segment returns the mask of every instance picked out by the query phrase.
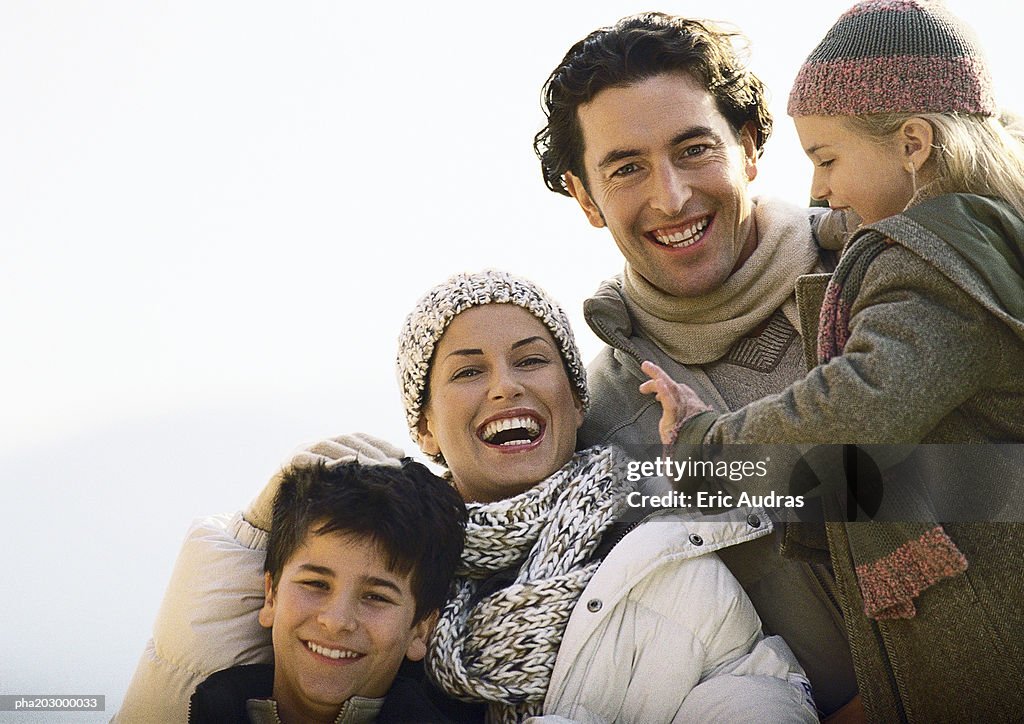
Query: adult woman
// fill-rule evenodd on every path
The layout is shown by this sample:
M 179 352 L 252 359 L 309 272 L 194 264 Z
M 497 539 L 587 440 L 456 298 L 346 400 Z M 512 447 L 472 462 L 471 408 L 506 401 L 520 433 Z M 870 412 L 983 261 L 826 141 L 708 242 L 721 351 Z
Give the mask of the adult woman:
M 409 317 L 401 335 L 398 364 L 409 429 L 423 451 L 445 466 L 470 511 L 466 546 L 454 597 L 441 614 L 427 662 L 431 676 L 450 696 L 488 704 L 490 721 L 515 721 L 536 714 L 587 722 L 722 721 L 745 719 L 799 723 L 817 719 L 806 678 L 788 647 L 779 637 L 764 637 L 751 601 L 712 551 L 769 533 L 771 524 L 766 515 L 753 513 L 728 521 L 696 523 L 671 510 L 653 514 L 629 530 L 616 530 L 632 488 L 616 452 L 598 447 L 575 454 L 576 432 L 587 404 L 585 373 L 564 312 L 534 285 L 502 272 L 456 276 L 431 290 Z M 253 616 L 262 594 L 258 569 L 225 576 L 255 590 L 212 600 L 187 600 L 189 587 L 173 582 L 161 618 L 125 702 L 132 721 L 154 712 L 181 710 L 198 674 L 265 659 L 258 629 L 241 622 Z M 267 505 L 276 492 L 276 479 L 228 529 L 208 533 L 245 568 L 255 568 Z M 400 452 L 367 437 L 348 437 L 319 443 L 292 460 L 292 466 L 327 459 L 394 464 Z M 202 628 L 205 647 L 181 649 L 174 640 L 196 641 L 194 628 Z
M 401 334 L 398 366 L 409 430 L 423 451 L 445 465 L 471 511 L 463 564 L 455 596 L 443 612 L 431 645 L 428 665 L 435 680 L 454 697 L 488 701 L 492 720 L 512 720 L 541 712 L 584 721 L 689 721 L 743 718 L 784 721 L 816 718 L 804 695 L 806 682 L 786 645 L 778 637 L 762 638 L 756 613 L 737 582 L 711 551 L 767 532 L 768 518 L 755 516 L 730 523 L 695 523 L 669 511 L 655 514 L 624 535 L 605 555 L 598 550 L 623 509 L 629 488 L 614 450 L 599 447 L 574 454 L 576 434 L 587 400 L 585 374 L 564 312 L 533 284 L 501 272 L 458 275 L 428 292 L 408 318 Z

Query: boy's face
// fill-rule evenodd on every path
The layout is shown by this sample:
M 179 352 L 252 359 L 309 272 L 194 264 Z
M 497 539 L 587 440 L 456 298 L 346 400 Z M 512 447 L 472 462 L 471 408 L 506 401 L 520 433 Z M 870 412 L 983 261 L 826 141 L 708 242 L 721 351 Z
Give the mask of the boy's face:
M 273 694 L 282 716 L 299 720 L 333 719 L 344 702 L 353 696 L 381 697 L 388 691 L 403 659 L 419 660 L 425 655 L 427 638 L 436 618 L 436 613 L 413 625 L 416 604 L 410 586 L 410 575 L 399 575 L 387 569 L 385 557 L 371 541 L 339 531 L 323 535 L 307 534 L 305 541 L 285 564 L 275 591 L 267 573 L 265 604 L 258 616 L 263 627 L 271 627 L 275 662 Z

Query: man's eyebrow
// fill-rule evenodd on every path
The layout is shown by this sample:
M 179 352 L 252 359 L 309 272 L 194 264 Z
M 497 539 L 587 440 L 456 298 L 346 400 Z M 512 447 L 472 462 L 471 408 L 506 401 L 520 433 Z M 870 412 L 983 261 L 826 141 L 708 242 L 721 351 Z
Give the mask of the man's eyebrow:
M 617 149 L 609 152 L 601 159 L 597 166 L 600 170 L 604 168 L 626 158 L 642 155 L 642 150 L 638 149 Z
M 714 130 L 707 126 L 695 126 L 682 131 L 672 138 L 670 145 L 675 146 L 698 137 L 707 137 L 717 143 L 722 141 L 721 136 Z
M 708 137 L 717 142 L 721 142 L 721 136 L 709 126 L 693 126 L 678 133 L 670 140 L 670 145 L 674 146 L 698 137 Z M 624 159 L 644 154 L 642 149 L 616 149 L 607 153 L 596 166 L 601 169 Z

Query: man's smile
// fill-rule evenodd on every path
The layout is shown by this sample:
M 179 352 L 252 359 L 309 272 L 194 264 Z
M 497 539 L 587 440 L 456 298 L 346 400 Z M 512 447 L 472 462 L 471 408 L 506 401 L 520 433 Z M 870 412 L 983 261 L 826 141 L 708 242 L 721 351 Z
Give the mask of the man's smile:
M 691 222 L 655 229 L 645 234 L 647 238 L 662 246 L 678 249 L 686 248 L 695 244 L 701 240 L 714 219 L 714 215 L 708 215 Z

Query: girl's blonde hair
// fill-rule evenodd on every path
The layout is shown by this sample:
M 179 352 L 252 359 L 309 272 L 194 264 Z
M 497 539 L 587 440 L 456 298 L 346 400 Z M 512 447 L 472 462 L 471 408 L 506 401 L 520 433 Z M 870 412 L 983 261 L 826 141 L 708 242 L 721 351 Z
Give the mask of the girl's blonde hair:
M 879 141 L 891 140 L 909 118 L 920 118 L 931 124 L 934 134 L 932 152 L 922 169 L 922 183 L 907 207 L 926 199 L 948 193 L 969 193 L 1002 199 L 1015 208 L 1018 214 L 1024 217 L 1024 129 L 1017 128 L 1019 121 L 1016 116 L 1005 114 L 1001 117 L 952 113 L 894 113 L 847 117 L 853 131 Z

